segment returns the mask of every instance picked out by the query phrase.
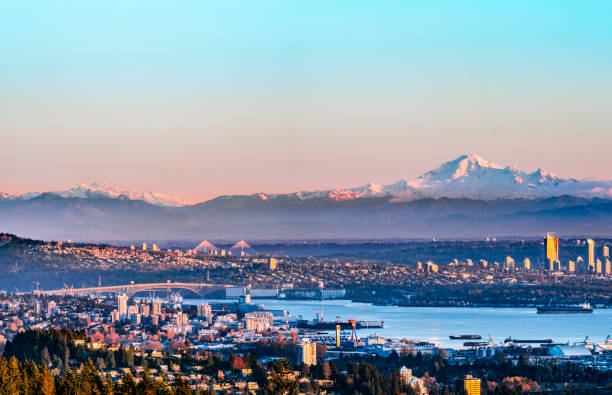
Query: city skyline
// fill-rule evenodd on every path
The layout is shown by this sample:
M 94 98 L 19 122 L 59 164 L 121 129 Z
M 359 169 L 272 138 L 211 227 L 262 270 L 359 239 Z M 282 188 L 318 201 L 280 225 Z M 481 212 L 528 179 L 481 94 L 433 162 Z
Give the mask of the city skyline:
M 606 16 L 611 6 L 606 1 L 586 4 L 561 3 L 463 4 L 448 1 L 444 6 L 396 2 L 383 4 L 311 2 L 289 5 L 280 2 L 164 5 L 153 2 L 118 5 L 14 2 L 3 8 L 8 23 L 0 24 L 3 64 L 0 118 L 3 140 L 0 166 L 11 171 L 3 174 L 2 191 L 17 192 L 64 189 L 101 179 L 122 189 L 151 190 L 200 201 L 219 195 L 268 191 L 276 193 L 355 186 L 370 181 L 383 184 L 414 178 L 447 159 L 471 152 L 525 169 L 544 168 L 566 177 L 608 179 L 612 158 L 606 151 L 612 142 L 609 131 L 612 39 Z

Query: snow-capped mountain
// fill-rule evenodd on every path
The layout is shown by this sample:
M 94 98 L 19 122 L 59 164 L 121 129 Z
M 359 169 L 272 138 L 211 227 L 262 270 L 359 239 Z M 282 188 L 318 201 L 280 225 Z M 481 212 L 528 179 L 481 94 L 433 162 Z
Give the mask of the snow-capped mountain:
M 295 239 L 402 238 L 512 236 L 540 236 L 551 230 L 566 236 L 612 236 L 612 184 L 608 181 L 580 180 L 559 177 L 539 169 L 529 173 L 510 166 L 501 166 L 476 155 L 464 155 L 424 174 L 413 181 L 402 180 L 390 185 L 368 184 L 355 188 L 297 192 L 286 194 L 259 194 L 222 196 L 199 204 L 192 204 L 162 194 L 125 191 L 100 183 L 84 185 L 64 191 L 16 195 L 0 194 L 0 230 L 35 238 L 84 240 L 227 239 Z
M 305 201 L 326 199 L 337 202 L 343 202 L 371 198 L 384 198 L 395 202 L 416 200 L 424 198 L 465 198 L 477 200 L 512 199 L 520 198 L 533 199 L 562 196 L 612 199 L 612 181 L 582 180 L 560 177 L 540 169 L 530 172 L 523 171 L 513 166 L 501 166 L 476 155 L 463 155 L 432 170 L 411 181 L 401 180 L 393 184 L 385 185 L 370 183 L 355 188 L 306 191 L 284 194 L 257 193 L 250 195 L 230 195 L 217 197 L 210 202 L 223 202 L 239 200 L 260 201 L 290 200 Z M 159 206 L 180 207 L 194 204 L 197 202 L 182 200 L 165 194 L 153 192 L 137 192 L 115 188 L 102 182 L 96 182 L 88 185 L 84 184 L 69 190 L 46 192 L 64 198 L 81 198 L 104 197 L 128 200 L 139 200 Z M 20 199 L 27 200 L 43 195 L 35 192 L 18 195 L 0 193 L 0 200 Z
M 530 173 L 513 166 L 504 167 L 489 161 L 478 155 L 472 154 L 462 156 L 443 164 L 439 167 L 424 174 L 412 181 L 401 180 L 393 184 L 385 185 L 369 183 L 363 186 L 353 188 L 298 192 L 289 194 L 271 194 L 261 193 L 249 196 L 266 200 L 272 200 L 276 198 L 296 198 L 302 200 L 308 200 L 318 198 L 327 198 L 337 201 L 345 201 L 377 197 L 387 197 L 395 201 L 412 200 L 423 198 L 465 198 L 481 200 L 490 200 L 504 198 L 522 198 L 533 199 L 560 196 L 564 195 L 589 198 L 612 198 L 612 181 L 578 180 L 570 178 L 561 178 L 542 169 L 538 169 Z M 222 196 L 223 199 L 242 198 L 247 196 Z
M 612 198 L 612 185 L 611 181 L 578 180 L 570 178 L 561 178 L 542 169 L 538 169 L 531 173 L 523 171 L 513 166 L 502 167 L 479 156 L 473 155 L 464 155 L 422 175 L 415 181 L 407 184 L 416 189 L 421 196 L 436 197 L 467 198 L 488 200 L 500 198 L 541 198 L 566 195 L 591 198 L 595 197 L 606 198 Z
M 129 200 L 140 200 L 155 205 L 163 206 L 178 207 L 193 204 L 193 201 L 186 201 L 164 194 L 150 191 L 142 192 L 136 192 L 128 190 L 121 190 L 115 187 L 110 186 L 103 182 L 95 182 L 91 184 L 83 184 L 77 187 L 61 191 L 51 191 L 45 193 L 67 198 L 91 198 L 102 197 Z M 41 196 L 43 192 L 30 192 L 32 193 L 18 194 L 11 195 L 6 193 L 0 194 L 0 198 L 5 199 L 14 199 L 29 200 Z

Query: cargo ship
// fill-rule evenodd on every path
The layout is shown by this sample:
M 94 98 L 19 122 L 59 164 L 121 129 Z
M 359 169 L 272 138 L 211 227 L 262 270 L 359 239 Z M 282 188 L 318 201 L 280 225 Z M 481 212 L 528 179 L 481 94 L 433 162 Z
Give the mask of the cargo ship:
M 544 344 L 549 344 L 553 343 L 553 340 L 549 338 L 550 339 L 514 339 L 510 337 L 509 337 L 504 340 L 505 344 L 506 343 L 525 344 L 537 344 L 535 343 Z
M 480 347 L 487 346 L 491 344 L 490 342 L 464 342 L 463 345 L 465 347 Z
M 584 303 L 579 305 L 563 305 L 557 304 L 537 307 L 537 314 L 588 314 L 593 313 L 593 307 L 588 303 Z
M 475 334 L 454 334 L 456 335 L 451 335 L 448 337 L 452 340 L 478 340 L 483 338 L 479 335 Z

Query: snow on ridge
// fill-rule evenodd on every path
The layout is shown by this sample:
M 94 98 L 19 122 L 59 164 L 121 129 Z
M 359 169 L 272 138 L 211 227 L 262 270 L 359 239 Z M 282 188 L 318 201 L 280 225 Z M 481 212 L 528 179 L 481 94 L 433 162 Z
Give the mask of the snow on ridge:
M 91 184 L 82 184 L 69 190 L 57 191 L 51 191 L 47 193 L 66 198 L 81 198 L 104 197 L 128 200 L 141 200 L 154 205 L 178 207 L 196 203 L 193 201 L 187 200 L 183 200 L 164 194 L 150 191 L 142 192 L 138 192 L 127 190 L 122 190 L 108 185 L 102 181 L 98 181 Z M 43 192 L 29 192 L 31 193 L 17 194 L 13 195 L 5 194 L 0 195 L 3 198 L 29 200 L 41 196 Z
M 248 195 L 233 195 L 219 196 L 213 200 L 224 200 L 246 198 L 273 201 L 281 198 L 298 199 L 302 201 L 317 199 L 329 199 L 340 202 L 369 198 L 387 198 L 392 201 L 403 201 L 429 197 L 434 198 L 465 198 L 485 200 L 504 198 L 542 198 L 566 195 L 579 197 L 612 199 L 612 181 L 603 181 L 590 179 L 580 180 L 559 177 L 540 168 L 530 173 L 513 166 L 504 167 L 489 161 L 478 155 L 472 154 L 461 156 L 425 173 L 412 181 L 400 180 L 394 184 L 385 185 L 370 183 L 357 187 L 294 192 L 285 194 L 259 193 Z M 140 200 L 156 205 L 178 207 L 197 203 L 195 201 L 183 200 L 164 194 L 148 191 L 143 193 L 119 189 L 100 182 L 86 184 L 64 191 L 48 192 L 59 196 L 84 198 L 101 196 L 129 200 Z M 28 200 L 41 195 L 41 193 L 14 194 L 0 193 L 0 199 L 19 199 Z

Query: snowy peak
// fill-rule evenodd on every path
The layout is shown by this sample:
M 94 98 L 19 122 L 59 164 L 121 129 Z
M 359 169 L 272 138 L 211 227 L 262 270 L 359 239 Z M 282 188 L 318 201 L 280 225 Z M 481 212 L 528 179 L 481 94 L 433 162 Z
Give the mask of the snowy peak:
M 436 182 L 459 179 L 459 178 L 471 176 L 480 176 L 489 170 L 498 170 L 503 169 L 501 166 L 489 161 L 478 155 L 472 154 L 468 155 L 463 155 L 454 160 L 444 163 L 438 168 L 430 171 L 419 177 L 419 180 L 431 182 Z
M 349 189 L 335 189 L 327 192 L 327 197 L 333 200 L 338 201 L 354 200 L 362 198 L 377 197 L 388 195 L 387 194 L 382 185 L 370 183 L 360 187 Z
M 445 163 L 438 168 L 430 171 L 424 174 L 417 179 L 416 183 L 422 187 L 431 187 L 441 184 L 464 183 L 483 183 L 490 182 L 522 184 L 552 184 L 556 185 L 568 181 L 576 181 L 571 179 L 563 179 L 540 168 L 532 173 L 528 173 L 519 169 L 514 166 L 509 166 L 503 167 L 495 163 L 489 161 L 475 154 L 470 155 L 463 155 L 456 159 Z M 489 185 L 492 189 L 496 185 Z
M 461 197 L 487 200 L 501 198 L 537 198 L 567 195 L 583 197 L 596 197 L 611 198 L 609 194 L 600 192 L 609 188 L 595 190 L 595 186 L 610 185 L 608 181 L 579 181 L 569 178 L 561 178 L 540 168 L 531 173 L 523 171 L 514 166 L 503 167 L 487 160 L 477 155 L 463 155 L 456 159 L 445 163 L 438 168 L 422 175 L 413 184 L 422 195 L 432 197 Z
M 108 185 L 103 181 L 99 181 L 91 184 L 84 184 L 68 190 L 52 192 L 52 193 L 63 197 L 72 198 L 77 198 L 100 197 L 100 196 L 116 198 L 127 197 L 134 193 L 129 191 L 122 191 L 117 188 Z
M 303 200 L 324 197 L 337 201 L 345 201 L 376 197 L 386 197 L 393 201 L 409 200 L 428 197 L 437 198 L 465 198 L 481 200 L 488 200 L 508 198 L 524 198 L 533 199 L 566 195 L 591 198 L 598 197 L 607 199 L 612 198 L 612 182 L 587 180 L 581 181 L 569 178 L 561 178 L 540 168 L 530 173 L 513 166 L 504 167 L 475 154 L 468 154 L 451 160 L 411 181 L 401 180 L 391 185 L 382 185 L 370 183 L 360 187 L 345 189 L 338 189 L 298 193 L 293 195 Z
M 194 204 L 194 201 L 183 200 L 164 194 L 150 191 L 142 192 L 136 192 L 128 190 L 122 190 L 108 185 L 102 181 L 98 181 L 90 184 L 82 184 L 76 187 L 66 190 L 60 191 L 51 191 L 46 193 L 59 196 L 65 198 L 97 198 L 101 197 L 128 200 L 141 200 L 154 205 L 176 207 Z M 43 194 L 35 191 L 30 193 L 9 195 L 4 193 L 0 195 L 0 198 L 7 199 L 13 199 L 30 200 Z
M 101 197 L 116 198 L 128 200 L 141 200 L 151 204 L 163 206 L 171 206 L 176 207 L 195 203 L 194 202 L 182 200 L 172 196 L 161 193 L 149 191 L 143 192 L 137 192 L 129 190 L 121 190 L 115 187 L 110 186 L 103 181 L 99 181 L 91 184 L 83 184 L 77 187 L 64 191 L 52 192 L 63 197 L 81 198 L 96 197 Z

